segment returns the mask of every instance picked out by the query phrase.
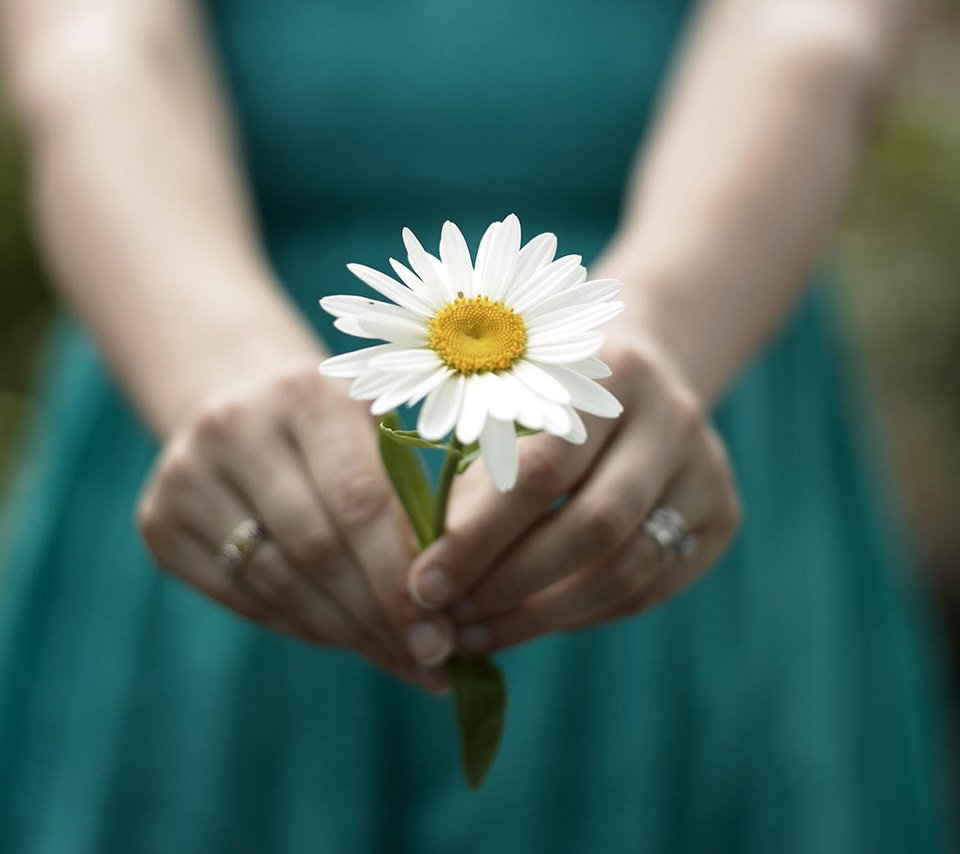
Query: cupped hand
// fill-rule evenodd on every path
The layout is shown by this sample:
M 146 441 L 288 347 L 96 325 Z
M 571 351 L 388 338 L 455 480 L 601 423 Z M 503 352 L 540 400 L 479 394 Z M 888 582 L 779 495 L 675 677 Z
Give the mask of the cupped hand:
M 209 596 L 247 618 L 310 642 L 352 648 L 395 674 L 438 691 L 444 687 L 447 675 L 437 667 L 449 653 L 454 631 L 448 618 L 425 611 L 409 597 L 404 577 L 417 547 L 378 458 L 375 424 L 366 410 L 317 373 L 318 358 L 232 389 L 201 407 L 169 440 L 147 482 L 138 506 L 138 520 L 143 536 L 160 565 Z M 222 544 L 240 522 L 250 517 L 261 522 L 267 537 L 235 572 L 228 572 L 216 557 Z
M 671 361 L 653 341 L 635 337 L 610 341 L 600 356 L 613 370 L 603 383 L 625 406 L 616 420 L 586 416 L 588 439 L 579 446 L 543 434 L 520 441 L 519 479 L 514 491 L 498 493 L 481 466 L 472 466 L 454 485 L 446 534 L 414 562 L 409 575 L 411 593 L 420 603 L 449 611 L 458 623 L 457 648 L 467 654 L 489 653 L 555 631 L 585 627 L 641 612 L 667 599 L 708 569 L 727 548 L 739 524 L 739 503 L 724 445 Z M 699 545 L 694 557 L 666 554 L 641 528 L 654 509 L 664 504 L 679 510 Z

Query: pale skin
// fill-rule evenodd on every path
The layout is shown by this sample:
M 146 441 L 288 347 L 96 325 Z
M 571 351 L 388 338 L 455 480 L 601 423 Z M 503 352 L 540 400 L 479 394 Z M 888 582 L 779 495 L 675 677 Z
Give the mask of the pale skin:
M 455 485 L 447 534 L 420 557 L 378 461 L 373 419 L 346 395 L 345 383 L 318 375 L 325 348 L 274 280 L 259 242 L 224 106 L 196 10 L 188 0 L 3 0 L 4 55 L 10 88 L 31 145 L 34 200 L 45 253 L 62 296 L 96 337 L 115 374 L 164 446 L 137 507 L 138 522 L 159 565 L 246 618 L 310 642 L 353 649 L 401 677 L 438 691 L 445 685 L 444 662 L 455 648 L 470 652 L 498 650 L 556 631 L 594 625 L 641 612 L 669 599 L 715 563 L 735 534 L 741 510 L 722 442 L 705 417 L 711 405 L 784 319 L 829 237 L 870 126 L 915 27 L 917 0 L 710 0 L 692 29 L 651 145 L 640 154 L 619 228 L 591 273 L 623 280 L 627 306 L 601 355 L 615 370 L 606 383 L 626 407 L 617 421 L 587 418 L 589 440 L 579 447 L 540 435 L 522 440 L 518 489 L 500 495 L 476 465 Z M 660 502 L 679 507 L 701 542 L 696 559 L 664 561 L 639 526 Z M 270 536 L 234 578 L 213 557 L 219 544 L 241 518 L 261 518 Z M 560 512 L 546 512 L 560 495 L 571 495 Z

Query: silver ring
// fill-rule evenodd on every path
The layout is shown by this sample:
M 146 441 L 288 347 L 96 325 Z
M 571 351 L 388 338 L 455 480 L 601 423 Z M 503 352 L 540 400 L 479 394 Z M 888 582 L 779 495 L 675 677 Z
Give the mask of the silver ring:
M 699 546 L 697 536 L 691 533 L 683 516 L 676 508 L 668 505 L 662 505 L 655 508 L 642 525 L 642 532 L 655 543 L 664 559 L 675 556 L 688 560 L 695 556 Z
M 217 553 L 217 559 L 226 571 L 234 575 L 249 558 L 265 537 L 265 531 L 263 525 L 257 519 L 249 518 L 239 523 L 224 541 Z

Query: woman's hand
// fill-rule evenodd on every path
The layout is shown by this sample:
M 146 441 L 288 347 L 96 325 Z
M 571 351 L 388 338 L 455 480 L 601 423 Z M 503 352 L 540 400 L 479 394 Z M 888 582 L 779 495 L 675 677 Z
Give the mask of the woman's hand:
M 497 493 L 480 465 L 472 467 L 453 487 L 447 533 L 416 560 L 410 574 L 410 591 L 417 600 L 437 608 L 448 608 L 460 624 L 457 635 L 459 651 L 477 654 L 504 648 L 550 632 L 596 624 L 643 611 L 667 599 L 711 566 L 727 548 L 739 522 L 739 505 L 725 449 L 717 433 L 710 427 L 698 402 L 660 348 L 634 334 L 630 340 L 612 340 L 601 355 L 614 371 L 606 385 L 626 407 L 618 420 L 587 418 L 588 440 L 579 446 L 543 434 L 520 441 L 519 485 L 510 493 Z M 664 504 L 679 509 L 700 546 L 692 559 L 663 558 L 658 547 L 640 528 L 653 509 Z M 550 512 L 557 499 L 567 496 L 565 504 Z
M 144 490 L 138 510 L 140 528 L 159 564 L 212 598 L 245 617 L 297 637 L 325 645 L 351 647 L 388 670 L 436 690 L 443 687 L 446 676 L 434 667 L 450 652 L 454 630 L 447 617 L 425 613 L 407 594 L 404 576 L 417 547 L 395 498 L 379 459 L 373 422 L 367 412 L 317 373 L 319 358 L 233 390 L 208 404 L 171 437 Z M 261 521 L 267 536 L 235 573 L 228 572 L 216 558 L 219 548 L 234 528 L 247 517 Z

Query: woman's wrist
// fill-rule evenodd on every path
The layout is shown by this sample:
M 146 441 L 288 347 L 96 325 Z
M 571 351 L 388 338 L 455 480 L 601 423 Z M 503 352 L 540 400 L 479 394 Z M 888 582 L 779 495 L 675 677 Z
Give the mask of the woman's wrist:
M 772 321 L 752 304 L 737 306 L 744 296 L 728 284 L 739 279 L 737 259 L 699 257 L 699 253 L 677 254 L 657 253 L 639 241 L 615 241 L 590 272 L 591 278 L 615 278 L 623 282 L 624 313 L 610 325 L 610 336 L 622 340 L 650 339 L 673 364 L 679 376 L 707 409 L 714 404 L 763 340 Z
M 714 392 L 699 369 L 696 349 L 681 344 L 683 336 L 691 334 L 689 320 L 679 298 L 679 282 L 671 283 L 664 274 L 656 272 L 629 251 L 615 249 L 605 255 L 590 272 L 590 278 L 614 278 L 624 283 L 621 297 L 625 304 L 625 311 L 607 327 L 607 347 L 640 345 L 653 346 L 672 366 L 679 379 L 708 405 Z
M 246 386 L 267 381 L 270 377 L 283 375 L 309 363 L 319 364 L 326 354 L 319 338 L 294 309 L 278 301 L 272 293 L 267 300 L 259 293 L 245 300 L 239 293 L 236 303 L 226 312 L 198 323 L 196 318 L 186 321 L 187 328 L 177 335 L 168 354 L 169 368 L 151 373 L 152 384 L 145 407 L 157 433 L 166 436 L 214 402 Z

